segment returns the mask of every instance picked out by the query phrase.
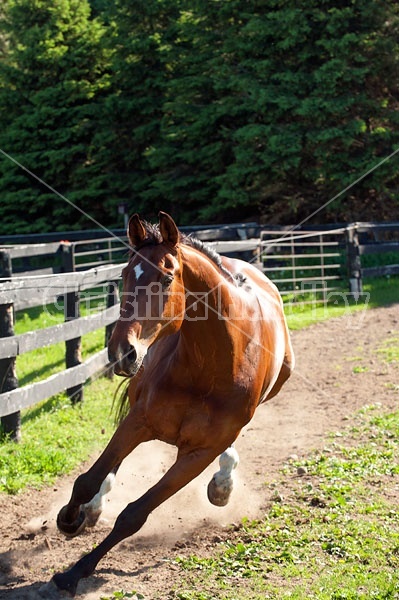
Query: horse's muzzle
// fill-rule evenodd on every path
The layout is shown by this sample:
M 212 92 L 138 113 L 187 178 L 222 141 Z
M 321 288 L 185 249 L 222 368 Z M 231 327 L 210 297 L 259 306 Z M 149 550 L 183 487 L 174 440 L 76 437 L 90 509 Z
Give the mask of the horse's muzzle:
M 113 365 L 115 374 L 120 376 L 131 377 L 135 375 L 141 366 L 142 361 L 142 357 L 140 358 L 134 346 L 130 345 L 123 351 L 120 347 L 115 353 L 108 347 L 108 356 L 109 362 Z

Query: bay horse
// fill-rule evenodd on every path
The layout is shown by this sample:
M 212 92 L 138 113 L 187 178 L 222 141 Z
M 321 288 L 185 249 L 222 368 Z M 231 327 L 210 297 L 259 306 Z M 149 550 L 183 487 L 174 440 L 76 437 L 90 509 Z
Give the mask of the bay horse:
M 233 445 L 242 428 L 251 420 L 258 405 L 276 395 L 289 376 L 294 364 L 293 352 L 280 296 L 275 285 L 254 266 L 240 260 L 220 256 L 196 239 L 181 234 L 171 216 L 160 211 L 158 225 L 150 225 L 135 214 L 129 219 L 128 236 L 132 250 L 129 262 L 122 272 L 123 284 L 119 317 L 108 345 L 109 359 L 114 365 L 115 373 L 129 378 L 127 398 L 129 407 L 103 453 L 88 471 L 76 479 L 69 503 L 60 510 L 57 520 L 59 530 L 69 536 L 77 535 L 86 525 L 93 525 L 100 515 L 102 498 L 123 459 L 142 442 L 157 439 L 178 447 L 176 461 L 155 485 L 121 512 L 108 536 L 96 547 L 65 572 L 55 574 L 50 584 L 74 597 L 80 579 L 90 576 L 106 553 L 118 543 L 141 528 L 152 511 L 196 477 L 220 455 L 220 468 L 208 486 L 208 499 L 216 505 L 226 505 L 232 488 L 232 471 L 239 460 Z

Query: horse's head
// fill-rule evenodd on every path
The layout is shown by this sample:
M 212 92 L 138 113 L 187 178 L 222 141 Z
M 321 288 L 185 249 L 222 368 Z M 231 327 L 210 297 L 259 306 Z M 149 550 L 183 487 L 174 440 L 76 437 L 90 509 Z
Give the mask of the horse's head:
M 185 301 L 180 254 L 178 249 L 179 232 L 172 218 L 162 211 L 159 215 L 159 229 L 142 221 L 137 214 L 131 217 L 128 227 L 128 238 L 133 249 L 129 264 L 122 270 L 123 282 L 120 316 L 108 345 L 109 360 L 114 364 L 115 373 L 119 375 L 132 376 L 137 373 L 150 345 L 161 336 L 176 332 L 180 327 L 184 317 Z

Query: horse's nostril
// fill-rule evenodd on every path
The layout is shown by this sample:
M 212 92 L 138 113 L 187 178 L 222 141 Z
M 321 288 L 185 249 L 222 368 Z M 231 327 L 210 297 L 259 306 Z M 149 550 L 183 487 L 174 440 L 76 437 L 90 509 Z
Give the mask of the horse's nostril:
M 137 353 L 134 347 L 132 346 L 130 346 L 130 348 L 126 355 L 127 360 L 132 363 L 136 362 L 137 358 Z

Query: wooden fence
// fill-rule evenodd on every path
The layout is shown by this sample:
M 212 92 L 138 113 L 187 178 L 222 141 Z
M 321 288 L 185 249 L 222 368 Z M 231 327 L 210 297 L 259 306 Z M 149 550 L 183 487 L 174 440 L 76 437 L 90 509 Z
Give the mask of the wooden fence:
M 82 363 L 80 352 L 81 335 L 105 327 L 105 344 L 118 316 L 118 286 L 122 265 L 126 262 L 127 250 L 126 238 L 99 237 L 95 239 L 2 247 L 0 254 L 0 414 L 4 431 L 17 440 L 20 435 L 20 411 L 66 389 L 73 402 L 81 400 L 83 385 L 89 378 L 107 368 L 107 352 L 105 348 Z M 255 264 L 274 280 L 286 302 L 327 302 L 330 294 L 344 286 L 353 293 L 361 293 L 363 277 L 399 274 L 399 223 L 382 224 L 356 223 L 349 226 L 330 229 L 297 230 L 290 228 L 260 229 L 256 224 L 212 228 L 198 232 L 198 237 L 206 240 L 218 253 L 239 256 Z M 15 364 L 17 356 L 59 342 L 66 342 L 66 369 L 42 381 L 18 388 Z M 13 323 L 14 311 L 53 303 L 63 297 L 66 322 L 42 329 L 14 336 Z M 79 299 L 82 292 L 100 287 L 105 309 L 81 318 L 79 310 Z M 385 265 L 368 266 L 364 258 L 382 252 L 388 257 Z M 217 235 L 225 239 L 216 241 Z
M 377 277 L 395 275 L 399 274 L 399 222 L 393 223 L 356 223 L 348 228 L 348 235 L 349 256 L 348 261 L 350 276 L 357 280 L 356 285 L 360 291 L 362 288 L 362 279 L 369 277 Z M 372 266 L 368 266 L 367 258 L 376 255 L 382 255 L 384 258 L 380 262 L 384 264 Z
M 1 332 L 2 338 L 0 348 L 0 379 L 1 383 L 0 406 L 0 414 L 4 431 L 17 440 L 20 435 L 20 411 L 62 391 L 66 390 L 74 403 L 82 398 L 82 386 L 87 379 L 107 367 L 107 353 L 105 349 L 92 356 L 85 362 L 81 363 L 81 336 L 105 326 L 107 332 L 117 318 L 119 313 L 117 287 L 121 269 L 119 264 L 92 269 L 87 271 L 19 278 L 15 277 L 1 283 L 0 288 L 0 321 L 3 325 Z M 15 365 L 16 357 L 33 350 L 54 344 L 60 342 L 65 342 L 66 369 L 42 381 L 18 388 Z M 39 306 L 45 307 L 59 301 L 60 297 L 64 299 L 65 323 L 14 336 L 13 323 L 13 311 Z M 81 293 L 103 284 L 107 291 L 107 309 L 81 318 L 79 312 L 79 297 Z

